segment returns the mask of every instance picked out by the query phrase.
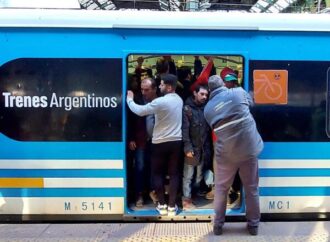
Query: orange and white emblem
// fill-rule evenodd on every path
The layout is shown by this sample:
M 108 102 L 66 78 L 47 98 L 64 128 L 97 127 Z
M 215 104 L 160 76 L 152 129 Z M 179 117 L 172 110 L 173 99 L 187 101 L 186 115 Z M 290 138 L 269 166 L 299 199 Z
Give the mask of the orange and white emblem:
M 255 103 L 260 104 L 287 104 L 288 100 L 288 70 L 254 70 L 253 74 L 254 94 L 254 99 Z

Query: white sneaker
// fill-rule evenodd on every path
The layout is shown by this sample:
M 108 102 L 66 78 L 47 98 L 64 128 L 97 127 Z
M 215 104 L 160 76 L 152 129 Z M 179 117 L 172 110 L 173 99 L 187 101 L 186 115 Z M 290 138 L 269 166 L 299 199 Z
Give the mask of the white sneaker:
M 178 208 L 176 204 L 175 207 L 168 207 L 167 213 L 168 211 L 168 216 L 176 216 L 178 211 Z
M 157 207 L 156 208 L 157 212 L 158 211 L 160 215 L 167 215 L 168 214 L 167 205 L 166 204 L 162 205 L 158 203 Z

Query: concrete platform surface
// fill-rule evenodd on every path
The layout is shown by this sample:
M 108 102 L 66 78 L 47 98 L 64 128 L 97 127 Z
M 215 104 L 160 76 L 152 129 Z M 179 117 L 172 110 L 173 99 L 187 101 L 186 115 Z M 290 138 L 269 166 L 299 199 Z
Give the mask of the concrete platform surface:
M 300 242 L 306 241 L 311 242 L 330 242 L 330 221 L 322 221 L 318 222 L 261 222 L 258 236 L 252 236 L 248 234 L 245 227 L 245 223 L 238 222 L 234 223 L 226 223 L 223 231 L 223 235 L 214 237 L 211 223 L 206 222 L 186 223 L 102 223 L 88 224 L 84 223 L 78 224 L 0 224 L 0 241 L 63 241 L 129 241 L 133 242 L 146 241 L 182 241 L 186 242 L 191 241 L 239 241 L 256 242 L 260 241 L 267 242 L 271 241 L 282 242 L 291 242 L 295 241 Z

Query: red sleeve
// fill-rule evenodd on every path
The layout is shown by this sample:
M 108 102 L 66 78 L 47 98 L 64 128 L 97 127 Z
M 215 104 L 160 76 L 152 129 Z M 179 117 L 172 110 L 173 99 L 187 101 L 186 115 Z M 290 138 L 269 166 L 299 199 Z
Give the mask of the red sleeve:
M 190 89 L 192 93 L 194 91 L 196 86 L 199 85 L 207 85 L 209 76 L 213 66 L 213 60 L 211 59 L 209 59 L 207 63 L 203 69 L 201 73 L 197 79 L 191 86 Z
M 217 140 L 217 138 L 214 131 L 212 129 L 212 140 L 214 144 Z

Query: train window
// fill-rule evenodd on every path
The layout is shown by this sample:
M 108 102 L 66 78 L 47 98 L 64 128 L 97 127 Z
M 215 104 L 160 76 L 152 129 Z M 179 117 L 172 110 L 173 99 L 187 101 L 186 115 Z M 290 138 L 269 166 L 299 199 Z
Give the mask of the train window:
M 257 70 L 261 71 L 272 70 L 281 70 L 287 72 L 288 78 L 288 94 L 286 103 L 269 102 L 261 105 L 257 105 L 252 109 L 260 132 L 265 141 L 329 141 L 326 132 L 326 97 L 327 73 L 330 62 L 310 61 L 274 61 L 254 60 L 250 61 L 249 80 L 251 92 L 256 92 L 256 86 L 253 86 L 253 75 Z
M 0 103 L 0 132 L 15 140 L 26 141 L 122 141 L 122 124 L 121 120 L 122 110 L 121 98 L 122 92 L 122 59 L 38 59 L 26 58 L 10 61 L 0 67 L 0 88 L 1 92 Z
M 327 73 L 327 96 L 326 107 L 327 105 L 326 114 L 326 131 L 329 138 L 330 138 L 330 68 L 329 66 Z
M 141 71 L 143 70 L 142 74 L 151 76 L 155 77 L 159 74 L 162 74 L 163 70 L 161 65 L 163 60 L 167 61 L 169 65 L 169 73 L 177 75 L 179 82 L 182 82 L 185 77 L 186 79 L 186 73 L 188 72 L 191 74 L 190 81 L 193 82 L 197 79 L 203 68 L 207 65 L 209 57 L 211 57 L 213 65 L 209 75 L 220 74 L 224 68 L 231 68 L 237 74 L 238 78 L 239 85 L 242 85 L 243 77 L 243 56 L 224 56 L 220 55 L 212 56 L 179 55 L 169 55 L 165 56 L 155 55 L 129 55 L 128 58 L 128 71 L 127 69 L 128 77 L 128 88 L 134 89 L 139 88 L 135 80 L 143 78 L 146 76 L 141 76 Z M 180 84 L 178 90 L 180 93 Z

